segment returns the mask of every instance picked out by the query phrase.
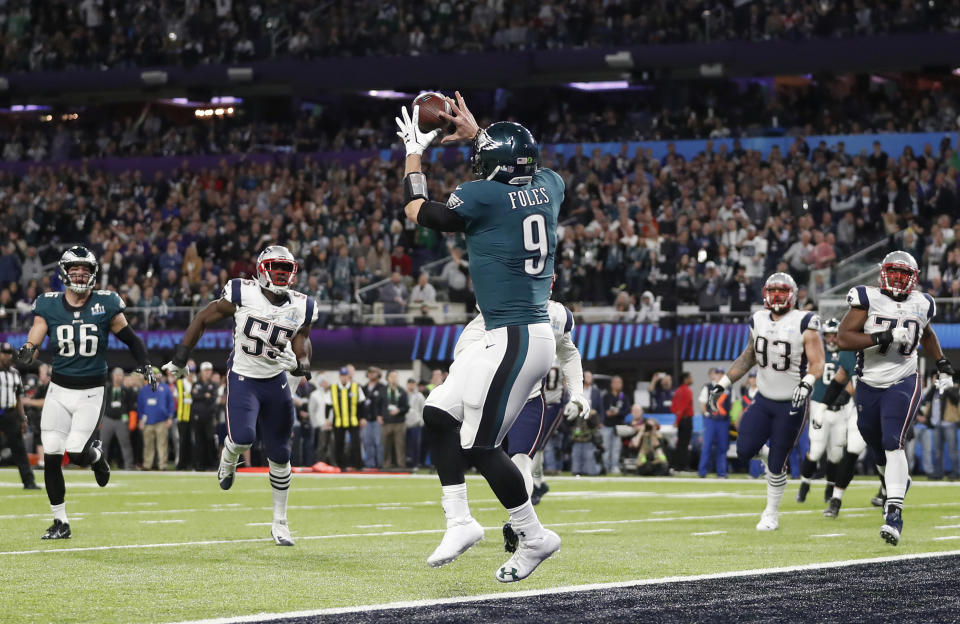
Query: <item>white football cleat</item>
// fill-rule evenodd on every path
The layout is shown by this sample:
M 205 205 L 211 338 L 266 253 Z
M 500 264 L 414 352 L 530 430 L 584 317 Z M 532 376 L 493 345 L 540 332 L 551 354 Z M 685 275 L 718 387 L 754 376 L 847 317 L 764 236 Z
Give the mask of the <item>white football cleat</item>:
M 484 528 L 472 517 L 460 523 L 448 526 L 440 544 L 427 559 L 428 566 L 440 567 L 453 561 L 484 538 Z
M 770 531 L 777 530 L 779 525 L 778 520 L 778 512 L 772 511 L 764 510 L 759 521 L 756 526 L 756 530 L 761 531 Z
M 275 521 L 272 525 L 271 531 L 271 535 L 276 545 L 283 546 L 293 546 L 295 542 L 292 537 L 286 521 L 280 522 Z
M 520 541 L 517 550 L 513 555 L 495 574 L 496 579 L 501 582 L 506 583 L 519 581 L 529 576 L 539 565 L 560 549 L 561 540 L 556 533 L 548 529 L 544 529 L 543 536 L 537 539 L 525 540 Z
M 237 462 L 230 462 L 224 459 L 223 454 L 222 453 L 219 465 L 217 476 L 221 489 L 228 490 L 232 487 L 236 473 L 237 465 L 242 462 L 242 456 L 238 457 Z

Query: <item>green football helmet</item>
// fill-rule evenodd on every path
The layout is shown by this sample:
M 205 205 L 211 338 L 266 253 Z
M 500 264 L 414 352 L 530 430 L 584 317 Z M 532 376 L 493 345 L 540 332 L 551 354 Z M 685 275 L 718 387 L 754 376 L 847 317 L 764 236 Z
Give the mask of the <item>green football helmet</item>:
M 493 180 L 508 184 L 521 186 L 529 183 L 540 164 L 540 150 L 538 144 L 528 129 L 514 122 L 500 121 L 479 132 L 474 142 L 474 150 L 471 161 L 474 173 L 478 179 Z

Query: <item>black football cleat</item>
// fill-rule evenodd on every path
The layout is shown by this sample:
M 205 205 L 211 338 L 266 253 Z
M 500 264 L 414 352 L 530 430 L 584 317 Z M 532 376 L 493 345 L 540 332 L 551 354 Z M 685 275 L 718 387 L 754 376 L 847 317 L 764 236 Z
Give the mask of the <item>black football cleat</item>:
M 823 512 L 824 517 L 831 518 L 837 518 L 841 507 L 841 499 L 835 498 L 831 498 L 828 506 Z
M 505 552 L 512 553 L 516 552 L 519 542 L 519 538 L 513 530 L 511 525 L 508 521 L 503 527 L 502 531 L 504 539 L 504 548 Z
M 25 484 L 22 489 L 29 490 L 38 490 L 42 489 L 34 482 L 30 482 L 32 483 Z
M 71 535 L 70 525 L 57 519 L 56 518 L 41 539 L 47 540 L 64 539 L 69 539 Z
M 826 486 L 824 493 L 824 502 L 829 502 L 832 498 L 834 488 L 834 484 L 828 483 Z
M 810 489 L 810 482 L 801 482 L 800 486 L 795 498 L 796 502 L 802 503 L 805 502 L 808 493 Z
M 108 484 L 110 477 L 110 467 L 108 463 L 104 452 L 102 448 L 102 442 L 99 440 L 94 440 L 91 447 L 100 450 L 100 459 L 92 464 L 92 469 L 95 475 L 96 481 L 100 487 L 104 487 Z
M 532 505 L 538 505 L 543 497 L 549 490 L 549 486 L 545 482 L 538 486 L 534 486 L 533 490 L 531 494 L 530 498 Z

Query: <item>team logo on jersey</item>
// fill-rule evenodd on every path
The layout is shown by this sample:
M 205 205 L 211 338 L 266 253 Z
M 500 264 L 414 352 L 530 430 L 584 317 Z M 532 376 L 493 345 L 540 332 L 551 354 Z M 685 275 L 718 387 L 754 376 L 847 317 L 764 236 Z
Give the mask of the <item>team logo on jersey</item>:
M 297 313 L 295 309 L 294 310 L 290 310 L 284 318 L 284 320 L 291 321 L 289 322 L 296 323 L 297 321 Z
M 458 207 L 465 202 L 455 194 L 451 194 L 448 200 L 447 205 L 448 209 L 454 209 Z
M 91 314 L 96 315 L 102 315 L 106 312 L 104 307 L 100 303 L 96 303 L 91 309 Z
M 80 318 L 80 312 L 76 312 L 75 310 L 74 315 L 75 320 Z

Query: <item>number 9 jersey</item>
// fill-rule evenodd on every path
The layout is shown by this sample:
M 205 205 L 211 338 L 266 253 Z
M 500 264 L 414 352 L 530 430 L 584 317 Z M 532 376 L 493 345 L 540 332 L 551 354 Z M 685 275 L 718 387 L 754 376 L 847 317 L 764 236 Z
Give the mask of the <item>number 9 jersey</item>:
M 292 354 L 291 343 L 295 334 L 305 324 L 313 324 L 318 318 L 319 314 L 314 298 L 288 289 L 286 302 L 276 305 L 268 301 L 257 281 L 244 279 L 232 279 L 223 287 L 222 298 L 236 305 L 233 349 L 227 365 L 236 374 L 258 379 L 271 378 L 286 371 L 276 360 L 277 355 L 284 350 Z
M 820 328 L 820 317 L 814 312 L 792 309 L 775 321 L 769 309 L 755 312 L 750 320 L 751 336 L 758 366 L 758 390 L 765 398 L 775 401 L 784 401 L 791 400 L 794 392 L 802 377 L 806 374 L 807 362 L 804 346 L 804 333 L 808 328 L 818 332 Z
M 53 371 L 55 375 L 82 378 L 105 377 L 108 371 L 106 356 L 111 322 L 116 315 L 124 311 L 125 304 L 116 292 L 95 289 L 83 305 L 75 308 L 67 303 L 63 292 L 48 292 L 37 298 L 33 305 L 34 313 L 46 320 L 50 347 L 54 349 Z
M 871 334 L 901 327 L 908 328 L 910 341 L 904 344 L 894 343 L 884 346 L 873 346 L 857 353 L 857 374 L 864 383 L 876 388 L 887 388 L 908 377 L 915 375 L 918 370 L 917 346 L 924 330 L 935 314 L 935 303 L 929 294 L 912 292 L 901 302 L 883 294 L 878 287 L 858 286 L 850 289 L 847 296 L 847 302 L 850 307 L 866 310 L 867 314 L 863 329 L 864 333 Z

